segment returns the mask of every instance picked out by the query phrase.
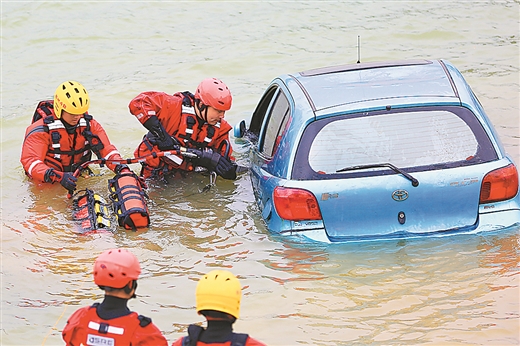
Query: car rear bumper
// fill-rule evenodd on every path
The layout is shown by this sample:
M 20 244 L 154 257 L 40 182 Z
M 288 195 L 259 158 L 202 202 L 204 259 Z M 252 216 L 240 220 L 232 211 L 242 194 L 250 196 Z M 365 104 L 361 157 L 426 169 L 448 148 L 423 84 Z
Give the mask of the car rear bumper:
M 488 212 L 479 214 L 479 220 L 478 227 L 476 228 L 474 233 L 478 233 L 483 232 L 500 230 L 501 229 L 506 228 L 520 224 L 520 209 L 512 209 L 508 210 L 503 210 L 499 212 Z
M 397 232 L 370 237 L 353 235 L 342 237 L 329 237 L 321 220 L 302 222 L 291 222 L 292 229 L 279 232 L 283 235 L 300 236 L 315 241 L 325 243 L 341 243 L 350 242 L 373 241 L 430 237 L 441 237 L 458 234 L 473 234 L 497 231 L 520 225 L 520 208 L 513 208 L 504 210 L 503 206 L 497 211 L 493 211 L 493 209 L 485 206 L 481 206 L 478 220 L 476 224 L 469 227 L 431 232 Z

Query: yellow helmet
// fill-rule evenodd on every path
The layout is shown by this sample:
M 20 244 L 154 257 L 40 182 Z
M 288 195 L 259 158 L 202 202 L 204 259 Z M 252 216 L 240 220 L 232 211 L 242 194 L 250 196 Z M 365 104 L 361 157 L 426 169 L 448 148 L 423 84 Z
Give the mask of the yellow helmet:
M 237 319 L 239 318 L 241 295 L 241 286 L 239 281 L 231 272 L 223 270 L 213 270 L 201 278 L 197 284 L 196 293 L 196 306 L 197 312 L 204 310 L 213 310 L 227 313 L 233 316 Z
M 82 84 L 74 81 L 66 81 L 57 87 L 54 97 L 54 108 L 57 118 L 61 118 L 62 109 L 71 114 L 83 114 L 87 112 L 89 107 L 89 96 Z

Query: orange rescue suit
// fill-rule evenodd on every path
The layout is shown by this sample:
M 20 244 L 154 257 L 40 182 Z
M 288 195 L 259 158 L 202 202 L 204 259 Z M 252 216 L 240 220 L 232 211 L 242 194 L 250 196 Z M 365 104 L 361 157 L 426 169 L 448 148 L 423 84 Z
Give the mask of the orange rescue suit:
M 39 105 L 45 104 L 51 107 L 46 107 L 47 114 L 34 122 L 27 128 L 21 154 L 21 163 L 27 175 L 36 181 L 44 182 L 45 172 L 51 168 L 61 172 L 73 172 L 81 164 L 90 160 L 93 151 L 100 158 L 115 160 L 123 159 L 116 148 L 110 141 L 102 126 L 86 112 L 76 127 L 67 126 L 55 116 L 52 106 L 52 101 L 42 101 Z M 116 165 L 108 165 L 111 170 L 115 169 Z
M 72 314 L 62 332 L 62 336 L 67 345 L 110 345 L 123 346 L 127 345 L 138 346 L 150 345 L 159 346 L 167 346 L 168 342 L 157 327 L 153 324 L 149 318 L 139 315 L 135 312 L 132 312 L 128 315 L 108 320 L 101 319 L 97 314 L 95 305 L 81 308 Z
M 170 95 L 163 92 L 156 92 L 151 91 L 141 93 L 130 102 L 129 107 L 130 112 L 143 124 L 155 115 L 166 131 L 170 136 L 175 137 L 182 146 L 199 149 L 207 147 L 217 151 L 222 155 L 227 155 L 232 160 L 232 149 L 229 143 L 229 132 L 232 128 L 230 124 L 223 119 L 217 125 L 212 126 L 196 116 L 194 110 L 192 101 L 190 106 L 183 105 L 186 96 L 181 93 Z M 156 158 L 150 157 L 145 161 L 149 168 L 143 170 L 145 178 L 149 176 L 152 170 L 171 170 L 178 169 L 188 171 L 193 170 L 192 164 L 186 160 L 175 162 L 167 158 Z M 134 153 L 135 157 L 143 156 L 160 150 L 145 137 Z

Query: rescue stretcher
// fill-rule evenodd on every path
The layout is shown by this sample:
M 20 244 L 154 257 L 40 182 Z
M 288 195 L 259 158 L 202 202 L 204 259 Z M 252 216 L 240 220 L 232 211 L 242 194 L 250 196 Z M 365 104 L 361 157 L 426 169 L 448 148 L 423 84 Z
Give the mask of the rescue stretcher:
M 72 215 L 75 225 L 75 232 L 81 234 L 103 232 L 115 232 L 118 226 L 134 231 L 148 227 L 150 222 L 149 213 L 146 201 L 148 197 L 145 191 L 146 187 L 145 181 L 130 170 L 129 172 L 120 172 L 108 181 L 109 202 L 100 195 L 89 189 L 82 190 L 73 195 L 69 193 L 67 197 L 73 200 L 73 208 Z M 134 158 L 113 160 L 101 159 L 91 160 L 81 164 L 72 174 L 77 177 L 91 165 L 96 164 L 102 166 L 109 164 L 114 165 L 139 163 L 143 162 L 149 157 L 189 157 L 193 158 L 200 156 L 200 151 L 183 147 L 174 150 L 155 152 L 145 156 Z

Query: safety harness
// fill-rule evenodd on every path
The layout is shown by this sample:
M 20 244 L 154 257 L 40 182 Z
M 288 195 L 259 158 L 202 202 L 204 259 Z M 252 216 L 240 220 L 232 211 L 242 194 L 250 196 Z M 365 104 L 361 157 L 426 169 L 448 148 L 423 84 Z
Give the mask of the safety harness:
M 192 138 L 194 133 L 195 124 L 200 131 L 205 123 L 202 119 L 197 118 L 195 114 L 193 106 L 187 106 L 183 105 L 181 113 L 185 119 L 184 121 L 185 125 L 185 129 L 182 128 L 175 131 L 172 135 L 179 138 L 183 141 L 183 146 L 190 147 L 205 148 L 210 144 L 215 133 L 215 128 L 212 126 L 207 126 L 205 138 L 204 137 L 203 142 L 199 142 Z M 216 123 L 215 127 L 220 127 L 220 123 Z
M 100 150 L 104 147 L 99 137 L 91 132 L 90 127 L 90 121 L 94 118 L 86 112 L 79 122 L 78 126 L 85 129 L 81 133 L 86 140 L 82 148 L 74 149 L 76 142 L 76 137 L 77 133 L 73 127 L 74 133 L 72 150 L 61 150 L 62 131 L 69 132 L 71 128 L 67 128 L 62 121 L 56 121 L 53 109 L 53 100 L 47 101 L 39 101 L 32 119 L 32 124 L 42 118 L 44 124 L 43 128 L 36 128 L 26 136 L 28 136 L 33 132 L 44 130 L 50 134 L 52 144 L 49 152 L 57 162 L 62 166 L 62 155 L 67 155 L 71 157 L 70 165 L 63 167 L 63 171 L 74 171 L 76 167 L 85 162 L 91 160 L 92 152 L 96 154 L 97 157 L 101 157 Z M 74 157 L 79 154 L 83 154 L 79 162 L 74 163 Z M 57 166 L 55 163 L 53 166 Z
M 220 128 L 220 122 L 213 126 L 209 125 L 203 129 L 204 121 L 196 117 L 193 106 L 189 105 L 188 102 L 183 101 L 180 124 L 184 124 L 171 135 L 178 139 L 183 147 L 194 148 L 202 150 L 210 145 L 216 132 L 215 128 Z M 176 160 L 175 156 L 164 157 L 153 169 L 150 169 L 150 177 L 165 179 L 169 176 L 178 174 L 185 175 L 185 171 L 191 171 L 193 168 L 190 163 L 184 163 L 183 157 Z M 148 132 L 144 137 L 142 142 L 148 151 L 152 153 L 160 150 L 155 146 L 154 133 Z M 204 131 L 204 139 L 200 142 L 196 140 L 200 130 Z M 141 176 L 145 172 L 141 170 Z M 139 150 L 138 155 L 142 154 Z

